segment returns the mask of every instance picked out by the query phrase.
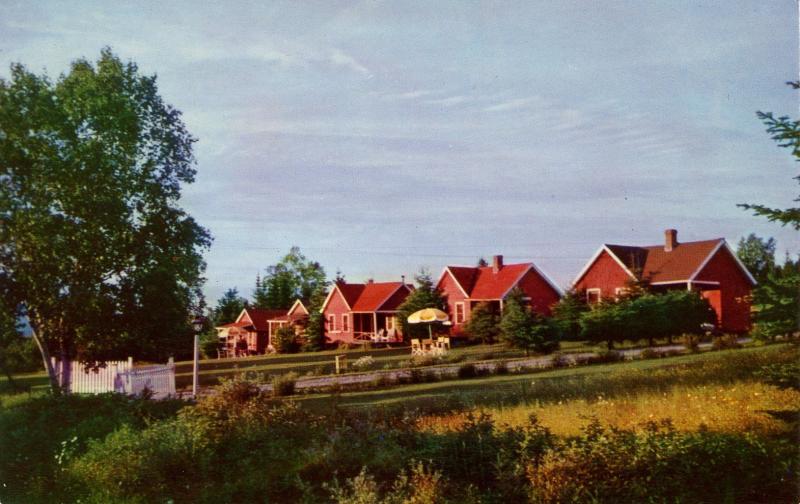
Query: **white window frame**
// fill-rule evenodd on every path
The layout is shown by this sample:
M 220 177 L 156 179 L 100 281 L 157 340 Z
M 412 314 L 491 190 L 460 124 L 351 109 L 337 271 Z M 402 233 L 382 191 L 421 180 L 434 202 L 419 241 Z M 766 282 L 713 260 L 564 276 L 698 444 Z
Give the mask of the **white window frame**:
M 329 313 L 328 318 L 329 331 L 334 332 L 336 331 L 336 318 L 334 314 L 330 314 Z
M 454 316 L 456 324 L 461 324 L 465 322 L 466 318 L 465 303 L 463 302 L 456 302 L 454 305 L 454 309 L 455 313 Z M 461 308 L 461 316 L 459 319 L 459 305 Z
M 349 324 L 349 314 L 342 314 L 342 331 L 345 332 L 349 332 L 350 329 Z
M 600 303 L 602 300 L 602 292 L 601 288 L 587 288 L 586 291 L 586 298 L 587 304 L 591 305 Z M 590 293 L 596 293 L 597 295 L 597 301 L 593 303 L 590 297 Z

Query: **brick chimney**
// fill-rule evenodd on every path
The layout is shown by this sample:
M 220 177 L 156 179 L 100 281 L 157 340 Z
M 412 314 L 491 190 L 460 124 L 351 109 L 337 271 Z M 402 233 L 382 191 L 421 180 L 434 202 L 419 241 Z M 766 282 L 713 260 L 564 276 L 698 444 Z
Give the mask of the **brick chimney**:
M 405 275 L 401 275 L 401 283 L 404 285 L 406 285 L 406 279 Z
M 492 263 L 492 267 L 493 273 L 497 273 L 502 269 L 503 265 L 503 256 L 501 255 L 494 255 L 493 258 Z
M 670 252 L 678 246 L 677 233 L 678 233 L 676 229 L 666 229 L 665 232 L 665 244 L 664 249 L 666 252 Z

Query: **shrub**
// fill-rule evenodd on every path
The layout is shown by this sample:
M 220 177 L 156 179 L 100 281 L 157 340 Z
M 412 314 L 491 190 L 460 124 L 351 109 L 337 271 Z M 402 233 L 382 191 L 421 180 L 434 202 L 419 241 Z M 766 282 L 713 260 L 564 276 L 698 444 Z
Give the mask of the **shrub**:
M 372 356 L 367 355 L 359 358 L 352 364 L 354 368 L 359 370 L 363 370 L 371 368 L 374 364 L 374 360 Z
M 277 329 L 271 338 L 271 344 L 277 353 L 294 353 L 298 351 L 300 347 L 294 328 L 290 326 L 282 326 Z
M 651 359 L 663 357 L 662 353 L 652 348 L 644 348 L 639 354 L 640 359 Z
M 494 374 L 499 375 L 504 375 L 509 373 L 508 365 L 506 361 L 497 361 L 494 366 Z
M 470 363 L 463 363 L 458 369 L 457 375 L 459 379 L 465 379 L 474 378 L 479 375 L 478 370 L 474 364 Z
M 589 502 L 790 502 L 792 490 L 784 478 L 792 466 L 792 449 L 788 443 L 768 443 L 749 436 L 724 435 L 707 432 L 679 433 L 667 422 L 646 424 L 643 431 L 607 429 L 595 421 L 589 425 L 581 436 L 566 441 L 560 449 L 548 452 L 539 464 L 528 463 L 527 473 L 533 494 L 533 503 Z
M 297 375 L 294 373 L 287 373 L 287 374 L 274 377 L 272 383 L 272 392 L 275 397 L 289 396 L 294 394 L 295 390 Z
M 606 350 L 597 353 L 587 358 L 586 361 L 587 364 L 597 364 L 612 363 L 621 362 L 625 360 L 625 355 L 619 352 L 612 350 Z
M 216 390 L 222 400 L 236 404 L 243 404 L 258 396 L 260 392 L 259 384 L 254 380 L 248 378 L 246 374 L 239 374 L 230 379 L 220 378 L 220 383 L 216 388 Z
M 712 350 L 720 350 L 741 348 L 742 345 L 738 341 L 738 337 L 734 334 L 725 334 L 718 336 L 714 337 L 712 341 Z
M 795 362 L 789 363 L 772 364 L 764 367 L 755 373 L 757 377 L 766 383 L 777 387 L 781 389 L 789 389 L 800 390 L 800 363 Z

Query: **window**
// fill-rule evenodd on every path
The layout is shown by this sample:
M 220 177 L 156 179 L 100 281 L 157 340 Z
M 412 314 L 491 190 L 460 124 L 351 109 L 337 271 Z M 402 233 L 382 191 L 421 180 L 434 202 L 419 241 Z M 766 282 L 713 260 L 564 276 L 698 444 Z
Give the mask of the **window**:
M 465 320 L 465 308 L 463 302 L 455 303 L 455 324 L 462 324 Z
M 349 315 L 347 314 L 343 314 L 342 317 L 342 331 L 347 332 L 349 331 Z
M 586 289 L 587 303 L 591 305 L 599 303 L 601 300 L 601 289 L 597 288 Z
M 335 319 L 335 315 L 332 314 L 328 316 L 328 329 L 331 331 L 335 331 L 336 329 Z

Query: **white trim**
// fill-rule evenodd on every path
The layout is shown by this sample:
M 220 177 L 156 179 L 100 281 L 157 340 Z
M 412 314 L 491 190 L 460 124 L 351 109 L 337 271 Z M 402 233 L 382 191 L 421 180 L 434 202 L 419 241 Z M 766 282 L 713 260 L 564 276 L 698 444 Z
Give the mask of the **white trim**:
M 338 332 L 336 329 L 336 319 L 335 314 L 328 314 L 327 318 L 328 326 L 328 331 L 331 332 Z
M 287 312 L 287 316 L 291 316 L 291 314 L 297 305 L 299 304 L 307 316 L 309 314 L 308 310 L 305 306 L 300 299 L 297 299 L 290 309 Z
M 517 287 L 519 283 L 530 270 L 535 268 L 532 262 L 528 264 L 528 268 L 526 268 L 504 293 L 498 298 L 501 303 L 501 312 L 502 310 L 502 302 L 505 297 L 516 287 Z
M 462 324 L 466 322 L 466 309 L 464 301 L 454 302 L 454 324 Z M 459 322 L 458 317 L 458 308 L 459 304 L 461 307 L 461 314 L 462 318 Z
M 247 309 L 245 307 L 233 323 L 237 323 L 241 321 L 242 317 L 246 312 L 248 316 L 251 320 L 251 324 L 252 322 L 252 317 L 247 313 Z
M 596 292 L 598 296 L 597 304 L 598 303 L 602 302 L 602 292 L 601 288 L 589 288 L 585 290 L 586 294 L 586 300 L 587 304 L 592 304 L 590 301 L 589 297 L 589 293 L 592 292 Z
M 607 244 L 603 244 L 596 252 L 572 282 L 572 288 L 576 285 L 590 269 L 604 251 L 608 253 L 623 269 L 632 279 L 637 280 L 637 278 L 623 262 L 609 249 Z
M 531 265 L 534 270 L 555 290 L 559 297 L 563 297 L 564 293 L 562 289 L 553 282 L 551 278 L 540 269 L 532 261 Z
M 716 281 L 705 281 L 685 279 L 685 280 L 666 281 L 649 283 L 654 286 L 658 285 L 668 285 L 688 283 L 697 284 L 720 285 L 720 282 Z
M 720 249 L 724 247 L 733 258 L 739 267 L 746 275 L 753 286 L 757 285 L 758 283 L 739 258 L 724 238 L 722 238 L 719 243 L 709 254 L 693 274 L 690 276 L 689 281 L 694 282 L 696 277 L 698 276 Z
M 469 298 L 469 294 L 465 290 L 458 280 L 456 276 L 454 275 L 450 269 L 450 266 L 446 266 L 443 271 L 442 274 L 437 282 L 436 286 L 437 290 L 440 290 L 439 287 L 445 275 L 445 274 L 449 274 L 458 288 L 466 298 Z
M 348 310 L 353 311 L 347 300 L 335 282 L 332 288 L 321 308 L 319 313 L 323 313 L 335 290 L 339 291 L 339 293 L 348 309 Z

